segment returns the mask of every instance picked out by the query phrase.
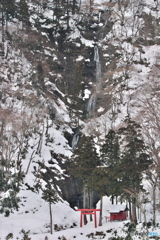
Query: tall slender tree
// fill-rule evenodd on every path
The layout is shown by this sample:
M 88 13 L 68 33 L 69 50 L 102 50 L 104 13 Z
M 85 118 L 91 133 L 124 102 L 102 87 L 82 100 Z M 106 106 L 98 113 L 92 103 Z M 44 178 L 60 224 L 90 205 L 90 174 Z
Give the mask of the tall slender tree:
M 85 183 L 87 183 L 90 176 L 90 174 L 100 163 L 100 162 L 96 149 L 92 135 L 91 137 L 87 137 L 83 135 L 80 139 L 78 143 L 77 147 L 70 161 L 71 161 L 71 167 L 70 169 L 71 173 L 82 180 Z
M 101 152 L 101 157 L 103 161 L 107 168 L 107 173 L 109 177 L 108 187 L 107 188 L 109 195 L 116 196 L 122 195 L 127 199 L 132 202 L 132 212 L 131 217 L 132 221 L 136 224 L 137 223 L 136 208 L 136 197 L 135 193 L 139 193 L 142 189 L 142 173 L 147 170 L 151 162 L 150 158 L 146 150 L 147 150 L 141 133 L 141 129 L 140 125 L 133 121 L 128 117 L 124 121 L 124 127 L 120 128 L 116 133 L 114 130 L 110 130 L 106 136 L 105 141 L 102 147 Z
M 50 229 L 52 235 L 53 232 L 53 227 L 52 212 L 52 204 L 53 204 L 59 201 L 60 199 L 56 190 L 54 189 L 52 181 L 48 180 L 46 183 L 45 187 L 46 188 L 42 189 L 42 197 L 45 201 L 49 203 L 49 207 L 50 223 Z
M 22 20 L 23 26 L 23 27 L 27 28 L 31 26 L 29 18 L 29 13 L 28 6 L 25 0 L 20 0 L 19 5 L 18 17 L 21 22 Z
M 116 132 L 112 129 L 108 132 L 108 133 L 105 138 L 105 141 L 101 148 L 101 160 L 107 168 L 107 173 L 110 180 L 107 188 L 108 192 L 112 197 L 112 202 L 114 198 L 115 197 L 121 194 L 120 189 L 120 183 L 118 180 L 120 173 L 119 165 L 120 161 L 120 148 L 118 140 L 118 136 Z
M 139 124 L 127 117 L 124 122 L 127 125 L 124 127 L 119 129 L 118 134 L 121 138 L 120 140 L 121 142 L 121 155 L 119 167 L 120 172 L 120 179 L 122 183 L 122 189 L 127 192 L 129 190 L 135 192 L 140 192 L 142 189 L 142 173 L 146 170 L 147 170 L 149 166 L 152 162 L 149 155 L 148 155 L 146 151 L 146 147 L 141 133 L 141 128 Z M 131 195 L 132 207 L 132 220 L 135 224 L 137 223 L 136 208 L 136 197 L 133 195 Z
M 103 166 L 98 166 L 100 167 L 96 167 L 91 174 L 88 183 L 89 189 L 90 187 L 92 191 L 94 191 L 99 194 L 100 198 L 100 213 L 99 222 L 99 226 L 102 226 L 102 213 L 103 201 L 103 197 L 104 195 L 108 195 L 109 191 L 108 189 L 110 185 L 110 180 L 107 167 Z
M 92 186 L 95 184 L 94 179 L 92 176 L 95 169 L 96 168 L 100 165 L 100 160 L 96 150 L 95 144 L 92 135 L 91 137 L 87 137 L 83 135 L 80 139 L 72 157 L 70 160 L 69 164 L 69 168 L 68 168 L 70 175 L 74 176 L 77 179 L 80 186 L 81 190 L 83 193 L 83 208 L 92 207 L 90 204 L 93 201 L 87 202 L 87 196 L 91 195 L 91 190 L 90 192 L 91 186 L 91 180 L 93 180 L 92 182 Z

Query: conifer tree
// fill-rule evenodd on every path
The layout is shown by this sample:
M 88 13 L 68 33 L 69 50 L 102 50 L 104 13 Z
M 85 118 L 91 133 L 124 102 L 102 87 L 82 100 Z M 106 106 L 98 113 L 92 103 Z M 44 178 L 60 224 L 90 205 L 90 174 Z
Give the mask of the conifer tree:
M 48 180 L 46 183 L 45 188 L 46 189 L 42 189 L 42 197 L 45 201 L 49 203 L 49 207 L 50 219 L 50 230 L 52 235 L 53 231 L 53 227 L 52 224 L 53 226 L 52 215 L 52 207 L 51 209 L 52 204 L 58 202 L 60 199 L 58 195 L 56 190 L 54 189 L 53 184 L 52 182 Z
M 70 160 L 69 165 L 69 170 L 68 168 L 70 175 L 71 175 L 77 179 L 78 179 L 79 185 L 80 188 L 83 193 L 83 208 L 92 207 L 92 206 L 86 205 L 86 194 L 89 193 L 89 189 L 94 190 L 92 186 L 96 183 L 95 182 L 93 175 L 94 170 L 100 165 L 100 160 L 95 147 L 94 141 L 92 135 L 91 137 L 87 137 L 83 135 L 80 139 L 72 157 Z
M 77 147 L 74 153 L 70 162 L 70 173 L 80 179 L 85 184 L 87 183 L 90 176 L 90 175 L 97 166 L 99 166 L 100 162 L 95 146 L 92 135 L 91 137 L 87 137 L 83 135 L 80 139 L 78 143 Z
M 118 182 L 119 172 L 120 153 L 120 148 L 118 140 L 118 136 L 115 131 L 111 129 L 106 136 L 104 144 L 102 145 L 101 152 L 101 160 L 107 168 L 107 172 L 109 180 L 109 185 L 108 183 L 107 190 L 109 195 L 112 195 L 112 199 L 116 196 L 120 195 L 120 182 Z
M 4 191 L 5 190 L 6 180 L 5 182 L 4 174 L 0 168 L 0 192 Z
M 19 5 L 18 17 L 21 22 L 22 20 L 22 22 L 26 28 L 31 26 L 29 18 L 29 15 L 28 6 L 25 0 L 20 0 Z
M 91 174 L 89 181 L 88 180 L 88 185 L 91 190 L 97 192 L 99 194 L 100 198 L 100 213 L 99 222 L 99 226 L 102 226 L 102 215 L 103 197 L 104 195 L 108 195 L 109 190 L 108 189 L 110 185 L 110 179 L 108 174 L 108 170 L 107 167 L 103 166 L 98 166 L 100 167 L 95 168 Z
M 140 125 L 133 121 L 129 118 L 127 117 L 124 122 L 127 126 L 120 129 L 119 128 L 118 135 L 121 136 L 121 157 L 119 167 L 120 173 L 120 177 L 122 184 L 122 189 L 125 190 L 133 192 L 138 193 L 142 190 L 142 173 L 146 170 L 147 170 L 151 162 L 150 158 L 146 151 L 146 147 L 143 140 L 141 132 L 141 128 Z M 132 207 L 132 220 L 135 224 L 137 223 L 136 210 L 136 199 L 135 195 L 131 195 Z
M 3 10 L 4 16 L 5 14 L 5 19 L 8 20 L 14 17 L 15 16 L 16 8 L 15 0 L 1 0 L 0 3 L 1 7 Z
M 128 117 L 124 120 L 125 127 L 120 128 L 117 132 L 110 130 L 106 136 L 105 141 L 101 149 L 101 157 L 103 161 L 107 168 L 107 172 L 109 180 L 107 188 L 109 195 L 119 196 L 125 193 L 126 198 L 130 197 L 129 198 L 129 202 L 131 199 L 132 205 L 132 213 L 131 217 L 134 223 L 137 224 L 136 209 L 136 199 L 135 194 L 128 196 L 128 192 L 139 193 L 142 189 L 142 173 L 148 168 L 151 163 L 150 158 L 146 151 L 146 146 L 145 146 L 141 132 L 141 128 L 140 125 L 133 121 Z

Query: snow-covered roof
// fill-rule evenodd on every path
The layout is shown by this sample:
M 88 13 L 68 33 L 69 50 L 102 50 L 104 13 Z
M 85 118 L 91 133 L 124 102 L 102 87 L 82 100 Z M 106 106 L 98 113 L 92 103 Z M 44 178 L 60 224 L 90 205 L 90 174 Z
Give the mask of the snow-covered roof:
M 109 213 L 118 213 L 122 211 L 125 211 L 127 207 L 126 206 L 125 204 L 119 204 L 117 205 L 113 204 L 112 206 L 111 204 L 108 210 L 109 210 Z

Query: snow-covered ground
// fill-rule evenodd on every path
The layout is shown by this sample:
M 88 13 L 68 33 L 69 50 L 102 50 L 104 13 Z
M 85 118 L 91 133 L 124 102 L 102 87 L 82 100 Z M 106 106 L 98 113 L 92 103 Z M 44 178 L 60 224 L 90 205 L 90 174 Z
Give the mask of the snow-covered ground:
M 68 203 L 64 202 L 65 203 L 60 202 L 52 206 L 53 224 L 58 226 L 60 230 L 54 230 L 52 236 L 50 233 L 49 223 L 50 221 L 48 204 L 38 195 L 30 191 L 24 191 L 23 198 L 25 205 L 21 204 L 19 211 L 16 211 L 8 217 L 4 217 L 3 215 L 0 215 L 0 240 L 11 239 L 6 237 L 10 233 L 14 234 L 12 239 L 24 239 L 24 233 L 27 233 L 31 240 L 42 240 L 46 239 L 51 240 L 69 240 L 76 239 L 80 240 L 95 239 L 108 239 L 112 236 L 113 237 L 120 236 L 125 238 L 126 234 L 125 230 L 127 229 L 124 225 L 130 221 L 128 220 L 121 222 L 112 222 L 106 221 L 106 216 L 110 216 L 107 210 L 111 204 L 109 197 L 103 197 L 103 225 L 99 227 L 95 228 L 94 225 L 94 221 L 90 222 L 89 219 L 87 225 L 79 226 L 80 213 L 74 210 L 69 207 Z M 148 235 L 144 230 L 143 224 L 139 224 L 137 227 L 138 232 L 144 232 L 143 239 L 148 239 Z M 160 237 L 160 229 L 150 229 L 148 233 L 158 234 Z M 139 236 L 134 236 L 132 240 L 136 240 L 140 239 Z M 100 215 L 97 214 L 97 221 Z M 96 207 L 99 208 L 99 202 Z M 60 228 L 63 226 L 63 229 Z
M 13 239 L 22 239 L 23 235 L 22 231 L 27 232 L 29 231 L 28 235 L 34 240 L 44 240 L 45 236 L 47 236 L 49 240 L 54 239 L 54 240 L 63 239 L 63 235 L 67 240 L 75 238 L 79 240 L 83 240 L 88 239 L 87 235 L 92 233 L 101 232 L 101 231 L 106 232 L 107 230 L 115 228 L 119 232 L 125 222 L 106 222 L 105 215 L 107 216 L 107 209 L 111 203 L 108 200 L 108 198 L 104 199 L 103 216 L 103 226 L 95 228 L 94 223 L 89 221 L 87 225 L 80 227 L 79 224 L 80 213 L 74 210 L 69 207 L 68 203 L 62 203 L 60 202 L 52 206 L 52 210 L 53 220 L 54 225 L 66 227 L 67 228 L 59 231 L 53 231 L 53 235 L 49 234 L 50 229 L 49 224 L 50 221 L 48 204 L 36 194 L 30 191 L 24 191 L 23 198 L 25 205 L 22 204 L 18 212 L 15 211 L 10 217 L 5 217 L 0 214 L 0 239 L 4 239 L 9 233 L 13 233 Z M 108 233 L 106 235 L 107 239 L 112 234 Z M 99 217 L 99 214 L 97 214 L 97 221 Z

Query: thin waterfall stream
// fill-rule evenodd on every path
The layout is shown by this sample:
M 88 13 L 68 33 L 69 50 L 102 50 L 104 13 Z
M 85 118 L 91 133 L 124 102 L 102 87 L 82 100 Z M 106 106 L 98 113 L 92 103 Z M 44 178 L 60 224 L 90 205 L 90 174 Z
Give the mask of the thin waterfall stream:
M 94 115 L 95 111 L 96 103 L 97 99 L 97 95 L 100 90 L 101 86 L 101 63 L 99 57 L 99 49 L 97 45 L 95 45 L 94 50 L 94 59 L 96 68 L 95 77 L 95 86 L 94 90 L 89 99 L 87 107 L 88 117 L 90 117 Z M 78 129 L 76 129 L 72 137 L 71 146 L 74 152 L 75 148 L 76 149 L 78 141 L 79 141 L 79 134 Z
M 95 45 L 94 50 L 94 60 L 96 64 L 96 82 L 95 89 L 93 93 L 89 99 L 87 107 L 88 117 L 91 117 L 95 112 L 96 103 L 97 99 L 97 94 L 100 90 L 101 86 L 101 80 L 100 82 L 101 76 L 101 63 L 99 57 L 99 49 L 97 45 Z
M 79 133 L 77 132 L 75 133 L 74 134 L 72 140 L 72 141 L 71 145 L 73 150 L 75 150 L 76 149 L 79 138 Z

